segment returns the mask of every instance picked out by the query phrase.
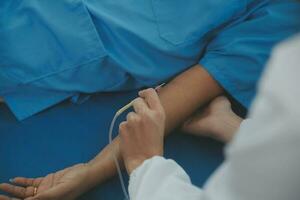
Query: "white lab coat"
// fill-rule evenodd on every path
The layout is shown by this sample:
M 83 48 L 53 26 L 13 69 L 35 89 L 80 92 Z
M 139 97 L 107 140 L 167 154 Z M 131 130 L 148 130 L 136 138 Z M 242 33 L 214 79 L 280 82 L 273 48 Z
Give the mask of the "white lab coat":
M 154 157 L 146 161 L 131 174 L 129 186 L 129 193 L 131 200 L 300 200 L 300 100 L 300 37 L 298 36 L 287 42 L 275 49 L 272 58 L 260 84 L 259 92 L 250 113 L 250 119 L 243 122 L 238 133 L 232 142 L 226 149 L 226 160 L 211 177 L 203 189 L 198 188 L 192 185 L 189 177 L 185 172 L 175 161 L 166 159 L 162 157 Z M 205 159 L 203 163 L 205 166 Z

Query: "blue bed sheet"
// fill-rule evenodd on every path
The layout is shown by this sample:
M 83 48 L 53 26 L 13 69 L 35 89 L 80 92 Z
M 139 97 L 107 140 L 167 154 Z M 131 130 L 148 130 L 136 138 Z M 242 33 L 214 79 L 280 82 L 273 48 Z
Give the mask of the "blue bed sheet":
M 17 176 L 34 177 L 43 176 L 51 172 L 59 170 L 77 163 L 86 162 L 95 156 L 108 142 L 108 128 L 115 111 L 136 96 L 136 91 L 131 92 L 96 94 L 91 96 L 89 100 L 79 105 L 66 101 L 35 116 L 21 122 L 17 121 L 4 104 L 0 105 L 0 182 L 7 182 L 9 178 Z M 194 184 L 202 186 L 209 176 L 220 164 L 223 160 L 223 145 L 210 139 L 192 137 L 177 131 L 167 138 L 165 149 L 166 157 L 175 159 L 190 175 Z M 122 200 L 123 197 L 117 176 L 108 181 L 100 185 L 81 197 L 82 200 Z

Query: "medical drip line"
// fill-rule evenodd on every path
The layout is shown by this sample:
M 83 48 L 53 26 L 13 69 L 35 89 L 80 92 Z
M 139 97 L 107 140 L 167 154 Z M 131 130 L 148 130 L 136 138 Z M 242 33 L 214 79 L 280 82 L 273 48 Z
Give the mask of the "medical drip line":
M 129 200 L 129 196 L 125 186 L 125 183 L 121 168 L 117 158 L 115 149 L 113 149 L 113 157 L 117 171 L 119 178 L 123 193 L 124 193 L 125 200 Z M 116 119 L 124 112 L 129 109 L 133 105 L 133 101 L 132 101 L 117 111 L 112 120 L 112 121 L 110 125 L 109 132 L 109 143 L 111 146 L 113 138 L 113 130 Z M 166 84 L 164 83 L 155 88 L 155 90 L 157 90 L 162 87 L 162 86 Z
M 123 176 L 120 165 L 119 164 L 118 159 L 116 155 L 115 149 L 113 149 L 113 157 L 116 167 L 119 178 L 124 195 L 125 199 L 125 200 L 129 200 L 129 196 L 126 189 Z M 124 112 L 133 105 L 131 101 L 130 103 L 118 110 L 114 116 L 110 126 L 109 133 L 109 143 L 111 146 L 113 138 L 112 137 L 114 125 L 117 118 Z

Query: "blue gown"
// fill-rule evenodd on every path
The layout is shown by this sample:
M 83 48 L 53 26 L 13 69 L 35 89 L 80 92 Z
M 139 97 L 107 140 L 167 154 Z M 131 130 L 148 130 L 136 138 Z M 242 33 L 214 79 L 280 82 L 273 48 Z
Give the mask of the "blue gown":
M 0 1 L 0 96 L 4 97 L 8 105 L 17 118 L 21 120 L 28 117 L 70 97 L 76 98 L 82 93 L 129 90 L 156 85 L 169 79 L 196 64 L 200 63 L 223 88 L 245 107 L 249 106 L 256 91 L 256 83 L 270 54 L 272 47 L 277 43 L 300 30 L 300 3 L 295 0 L 227 0 L 124 0 L 120 1 L 104 0 L 64 0 L 46 1 L 34 0 L 26 1 L 20 0 Z

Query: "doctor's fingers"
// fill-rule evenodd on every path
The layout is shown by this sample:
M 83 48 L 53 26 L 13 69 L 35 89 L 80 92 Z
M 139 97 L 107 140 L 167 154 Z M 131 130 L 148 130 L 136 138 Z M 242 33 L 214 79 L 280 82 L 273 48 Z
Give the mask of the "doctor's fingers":
M 1 190 L 15 197 L 22 198 L 22 199 L 25 198 L 30 197 L 34 195 L 36 188 L 32 186 L 26 187 L 26 188 L 9 184 L 3 183 L 5 184 L 0 184 L 0 190 Z
M 1 195 L 0 196 L 0 200 L 22 200 L 18 198 L 9 197 Z
M 133 107 L 135 112 L 139 114 L 142 114 L 148 111 L 149 109 L 149 107 L 146 101 L 140 97 L 136 98 L 133 102 Z
M 144 98 L 145 100 L 148 104 L 150 108 L 151 109 L 161 111 L 163 110 L 163 108 L 160 101 L 159 97 L 155 89 L 151 88 L 144 90 L 139 92 L 140 97 Z
M 126 144 L 125 146 L 129 143 L 127 142 L 132 142 L 130 141 L 132 140 L 128 139 L 132 137 L 132 134 L 129 132 L 131 132 L 128 126 L 128 123 L 126 122 L 122 122 L 119 126 L 119 135 L 121 140 L 121 144 L 123 147 L 125 143 Z
M 130 112 L 130 114 L 129 112 L 126 118 L 127 122 L 126 126 L 127 124 L 128 129 L 132 130 L 134 128 L 138 127 L 140 125 L 142 121 L 142 117 L 138 114 L 134 112 Z

